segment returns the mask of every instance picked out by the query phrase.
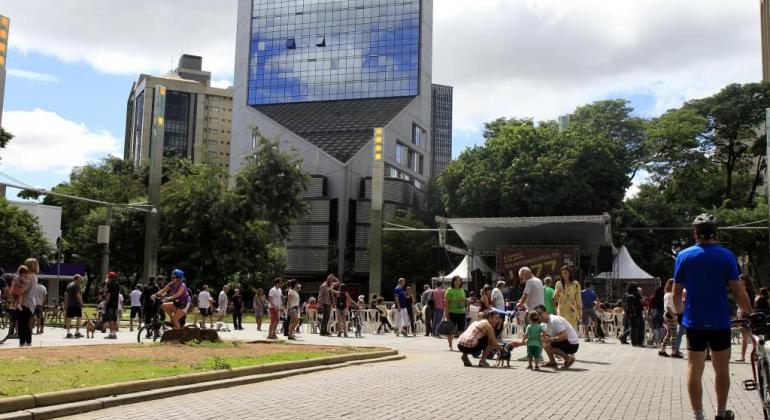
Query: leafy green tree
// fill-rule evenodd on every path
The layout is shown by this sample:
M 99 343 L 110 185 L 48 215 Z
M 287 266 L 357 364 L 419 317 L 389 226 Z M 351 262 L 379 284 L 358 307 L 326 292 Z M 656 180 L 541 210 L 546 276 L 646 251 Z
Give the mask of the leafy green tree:
M 33 257 L 39 259 L 44 267 L 49 264 L 52 254 L 52 248 L 45 238 L 42 231 L 37 218 L 26 211 L 9 203 L 4 197 L 0 197 L 0 243 L 0 266 L 16 266 L 22 263 L 26 258 Z
M 431 266 L 431 248 L 437 245 L 436 234 L 431 232 L 415 231 L 386 231 L 383 235 L 383 280 L 386 284 L 395 283 L 399 277 L 404 277 L 410 281 L 416 280 L 421 283 L 429 281 L 431 277 L 437 274 L 438 268 Z M 414 214 L 405 210 L 400 210 L 390 223 L 419 229 L 427 227 Z

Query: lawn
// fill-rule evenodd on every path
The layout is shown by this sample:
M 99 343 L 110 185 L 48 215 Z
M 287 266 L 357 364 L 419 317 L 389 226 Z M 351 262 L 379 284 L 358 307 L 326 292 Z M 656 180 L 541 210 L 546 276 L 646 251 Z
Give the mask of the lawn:
M 279 343 L 250 343 L 234 341 L 226 341 L 218 343 L 189 343 L 185 345 L 176 344 L 75 346 L 54 348 L 34 348 L 6 350 L 0 353 L 0 365 L 7 367 L 3 376 L 3 386 L 0 390 L 0 398 L 139 380 L 281 362 L 303 360 L 374 350 L 369 348 L 295 345 Z

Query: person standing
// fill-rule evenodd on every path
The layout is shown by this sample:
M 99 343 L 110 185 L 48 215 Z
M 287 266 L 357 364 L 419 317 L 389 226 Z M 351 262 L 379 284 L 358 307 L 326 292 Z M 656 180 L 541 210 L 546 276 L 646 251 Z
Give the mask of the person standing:
M 36 329 L 36 334 L 42 334 L 44 331 L 44 325 L 45 321 L 44 312 L 44 306 L 47 302 L 47 289 L 42 283 L 38 283 L 35 289 L 36 298 L 35 299 L 36 303 L 35 310 L 35 316 L 37 328 Z
M 543 283 L 539 278 L 535 277 L 530 268 L 526 267 L 522 267 L 519 271 L 519 277 L 525 284 L 523 293 L 518 305 L 519 308 L 527 308 L 528 311 L 533 311 L 536 306 L 543 305 L 545 300 L 544 295 L 544 288 Z
M 624 302 L 625 318 L 629 321 L 631 344 L 635 347 L 644 347 L 645 323 L 644 318 L 643 299 L 635 282 L 632 282 L 627 285 L 627 291 L 624 297 Z
M 556 312 L 553 304 L 555 291 L 553 287 L 552 288 L 553 282 L 552 277 L 548 276 L 544 278 L 544 306 L 546 307 L 549 314 L 556 314 Z
M 280 320 L 280 311 L 282 306 L 283 294 L 282 289 L 283 278 L 276 278 L 274 281 L 274 286 L 269 290 L 268 296 L 270 319 L 270 324 L 267 338 L 270 339 L 277 340 L 278 338 L 276 332 L 277 327 Z
M 20 277 L 20 284 L 23 294 L 21 297 L 21 304 L 17 314 L 17 329 L 20 343 L 20 347 L 31 346 L 32 340 L 32 319 L 37 303 L 37 293 L 36 293 L 38 282 L 38 274 L 40 270 L 38 261 L 34 258 L 30 258 L 25 261 L 24 265 L 28 270 L 26 274 Z
M 459 334 L 465 331 L 466 327 L 467 300 L 467 296 L 462 286 L 462 280 L 460 276 L 453 277 L 449 288 L 445 293 L 446 312 L 444 315 L 444 320 L 449 320 L 455 325 L 455 334 Z M 450 351 L 453 350 L 452 345 L 454 334 L 450 333 L 447 338 Z
M 80 323 L 82 316 L 82 309 L 83 305 L 81 289 L 81 276 L 76 274 L 66 288 L 64 299 L 65 317 L 64 324 L 66 331 L 66 339 L 77 338 L 82 338 L 82 334 L 80 334 Z M 75 319 L 75 324 L 76 332 L 74 336 L 71 333 L 71 325 L 72 319 Z
M 432 295 L 432 299 L 434 303 L 434 315 L 432 329 L 432 333 L 434 337 L 439 337 L 438 330 L 437 332 L 438 326 L 444 317 L 445 305 L 445 291 L 443 287 L 443 280 L 438 282 L 437 287 L 433 291 Z
M 505 286 L 505 281 L 498 281 L 495 288 L 492 290 L 490 298 L 490 304 L 492 308 L 496 308 L 500 311 L 505 312 L 506 311 L 505 298 L 502 290 Z
M 142 304 L 141 306 L 142 286 L 139 284 L 137 284 L 136 288 L 129 294 L 131 307 L 130 318 L 130 331 L 133 331 L 133 322 L 136 317 L 138 325 L 137 328 L 141 330 L 142 322 L 141 312 Z
M 228 285 L 224 285 L 218 296 L 218 322 L 224 322 L 225 317 L 228 309 L 229 303 L 229 296 L 228 298 L 229 287 Z
M 300 305 L 300 295 L 298 291 L 299 287 L 299 284 L 296 279 L 289 280 L 289 287 L 287 293 L 287 298 L 288 314 L 290 318 L 290 322 L 287 330 L 289 340 L 296 340 L 295 333 L 299 323 Z
M 109 272 L 108 274 L 106 288 L 105 309 L 103 317 L 103 321 L 108 323 L 110 332 L 109 335 L 105 336 L 105 339 L 117 339 L 116 332 L 117 334 L 117 326 L 118 320 L 117 316 L 120 290 L 120 286 L 115 272 Z
M 430 336 L 432 331 L 435 303 L 432 299 L 432 295 L 433 291 L 427 283 L 424 287 L 424 291 L 421 296 L 421 304 L 423 308 L 424 312 L 425 332 L 425 336 Z
M 396 311 L 395 315 L 396 321 L 396 327 L 395 332 L 396 336 L 403 333 L 403 336 L 407 336 L 406 328 L 409 323 L 409 318 L 407 309 L 406 288 L 406 280 L 403 278 L 399 278 L 397 286 L 394 289 L 394 302 Z
M 231 301 L 233 311 L 232 312 L 232 316 L 233 320 L 234 330 L 243 330 L 242 323 L 243 299 L 240 293 L 240 288 L 234 288 L 234 294 Z
M 670 278 L 666 283 L 664 289 L 664 316 L 665 334 L 662 340 L 659 350 L 659 355 L 663 357 L 667 357 L 684 358 L 678 351 L 674 350 L 674 344 L 676 339 L 678 327 L 676 309 L 673 300 L 673 292 L 674 280 Z M 667 346 L 672 346 L 672 353 L 670 356 L 666 351 Z
M 330 320 L 332 307 L 334 303 L 331 288 L 333 282 L 335 278 L 333 274 L 329 274 L 325 282 L 319 287 L 318 302 L 321 309 L 322 321 L 321 319 L 320 334 L 322 336 L 329 336 L 328 328 L 329 320 Z
M 664 291 L 662 286 L 658 286 L 655 290 L 653 294 L 650 298 L 650 322 L 652 330 L 653 341 L 656 346 L 660 346 L 664 333 Z
M 586 280 L 585 284 L 585 288 L 581 293 L 582 317 L 582 321 L 584 332 L 584 341 L 591 342 L 590 335 L 592 328 L 597 321 L 597 317 L 596 308 L 600 302 L 596 293 L 592 288 L 592 284 Z M 598 342 L 598 338 L 595 334 L 595 338 Z
M 579 282 L 574 280 L 574 269 L 570 266 L 565 265 L 560 269 L 561 277 L 561 281 L 557 282 L 555 290 L 554 299 L 557 305 L 557 312 L 559 316 L 567 320 L 573 328 L 577 328 L 578 321 L 578 317 L 582 312 L 582 301 L 580 292 L 581 288 Z
M 200 327 L 205 329 L 206 318 L 209 317 L 209 322 L 210 328 L 213 328 L 213 322 L 211 306 L 212 302 L 212 299 L 207 285 L 204 284 L 202 289 L 197 297 L 198 307 L 201 317 Z
M 255 313 L 255 318 L 257 325 L 257 331 L 262 331 L 261 327 L 263 319 L 267 305 L 265 294 L 263 288 L 259 288 L 255 293 L 253 301 L 253 305 Z
M 527 351 L 528 368 L 532 370 L 534 362 L 534 370 L 540 370 L 539 363 L 542 358 L 542 335 L 544 331 L 539 315 L 534 311 L 530 311 L 528 314 L 529 323 L 526 328 L 524 336 L 522 339 L 521 344 L 526 345 Z
M 751 278 L 745 274 L 741 274 L 740 279 L 745 288 L 750 304 L 752 307 L 752 314 L 755 308 L 753 307 L 756 296 L 752 283 Z M 745 326 L 741 328 L 742 341 L 741 344 L 741 356 L 737 361 L 741 362 L 745 362 L 745 356 L 749 339 L 750 331 Z M 739 319 L 747 316 L 751 314 L 745 314 L 739 310 L 738 315 Z
M 686 329 L 688 345 L 688 392 L 695 419 L 700 420 L 705 419 L 702 402 L 702 377 L 705 366 L 706 349 L 710 347 L 715 375 L 715 390 L 717 398 L 717 408 L 716 419 L 734 419 L 733 413 L 726 409 L 730 383 L 729 366 L 731 346 L 731 323 L 727 287 L 744 315 L 751 313 L 751 306 L 745 289 L 739 278 L 740 273 L 736 257 L 731 251 L 719 245 L 717 239 L 718 221 L 713 215 L 703 214 L 696 217 L 693 223 L 693 235 L 697 244 L 680 252 L 677 256 L 674 269 L 674 288 L 673 297 L 674 303 L 684 314 L 683 324 Z M 685 288 L 687 292 L 686 300 L 682 303 L 682 293 Z
M 157 294 L 160 289 L 157 285 L 155 276 L 149 276 L 147 285 L 143 288 L 141 298 L 142 311 L 143 311 L 145 324 L 151 324 L 153 317 L 157 315 L 158 309 L 156 306 L 155 300 L 153 296 Z M 148 330 L 148 337 L 150 337 L 150 333 Z
M 415 307 L 414 298 L 411 287 L 406 286 L 406 307 L 409 321 L 409 325 L 413 336 L 416 336 L 415 321 Z

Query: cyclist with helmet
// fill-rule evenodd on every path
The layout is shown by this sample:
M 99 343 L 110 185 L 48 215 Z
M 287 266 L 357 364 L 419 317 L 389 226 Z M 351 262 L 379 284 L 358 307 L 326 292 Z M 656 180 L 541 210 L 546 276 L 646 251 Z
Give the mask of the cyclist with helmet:
M 185 317 L 191 306 L 192 300 L 188 289 L 184 281 L 184 272 L 179 269 L 174 269 L 171 274 L 171 281 L 162 289 L 156 295 L 166 297 L 162 306 L 163 311 L 171 317 L 173 329 L 180 329 L 179 320 Z
M 688 346 L 688 392 L 695 419 L 705 420 L 702 403 L 702 376 L 704 371 L 707 348 L 711 350 L 713 367 L 715 371 L 715 389 L 717 397 L 717 411 L 716 419 L 734 419 L 733 413 L 726 408 L 730 382 L 729 367 L 731 344 L 731 321 L 727 290 L 728 286 L 736 302 L 744 313 L 751 313 L 748 296 L 742 283 L 739 278 L 740 273 L 736 257 L 731 251 L 719 245 L 717 241 L 718 220 L 711 214 L 702 214 L 693 221 L 693 234 L 697 244 L 680 252 L 675 261 L 673 299 L 677 313 L 684 313 L 682 324 L 686 330 Z M 686 300 L 681 299 L 686 289 Z

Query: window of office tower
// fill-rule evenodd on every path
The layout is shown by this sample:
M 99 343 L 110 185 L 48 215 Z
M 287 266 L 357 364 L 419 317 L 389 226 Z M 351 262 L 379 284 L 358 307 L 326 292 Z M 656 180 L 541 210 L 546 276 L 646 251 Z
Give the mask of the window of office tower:
M 419 91 L 420 0 L 253 0 L 248 103 L 255 105 L 351 99 L 416 96 Z
M 165 121 L 164 140 L 164 152 L 173 152 L 186 157 L 188 154 L 188 135 L 190 100 L 190 95 L 187 93 L 168 90 L 166 97 Z

